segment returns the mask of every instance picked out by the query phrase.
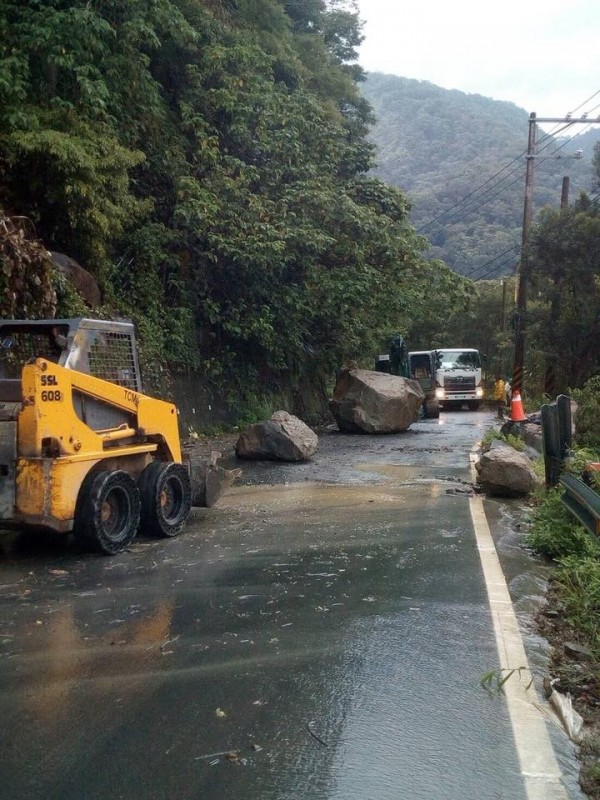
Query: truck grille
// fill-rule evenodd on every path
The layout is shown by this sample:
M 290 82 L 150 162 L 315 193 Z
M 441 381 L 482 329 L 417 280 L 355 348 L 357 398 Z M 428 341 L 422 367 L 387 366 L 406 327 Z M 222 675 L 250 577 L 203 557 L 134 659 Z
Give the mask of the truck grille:
M 454 377 L 446 377 L 444 381 L 444 387 L 447 393 L 462 393 L 471 391 L 475 392 L 475 377 L 456 376 Z

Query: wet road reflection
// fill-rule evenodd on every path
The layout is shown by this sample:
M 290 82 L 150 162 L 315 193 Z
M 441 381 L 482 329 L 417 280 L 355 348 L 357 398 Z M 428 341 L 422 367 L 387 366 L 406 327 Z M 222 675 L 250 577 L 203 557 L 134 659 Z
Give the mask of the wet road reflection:
M 481 676 L 498 663 L 466 498 L 445 492 L 451 479 L 467 479 L 467 459 L 455 454 L 454 465 L 413 466 L 391 439 L 371 442 L 371 449 L 333 471 L 326 452 L 322 469 L 330 479 L 269 486 L 260 470 L 255 485 L 236 486 L 215 509 L 197 511 L 184 537 L 166 542 L 141 541 L 114 559 L 75 556 L 69 552 L 20 554 L 7 545 L 0 575 L 0 711 L 3 721 L 1 798 L 158 798 L 218 800 L 377 800 L 398 799 L 520 800 L 524 793 L 503 699 L 487 695 L 479 686 Z M 346 483 L 347 474 L 363 476 L 362 483 Z

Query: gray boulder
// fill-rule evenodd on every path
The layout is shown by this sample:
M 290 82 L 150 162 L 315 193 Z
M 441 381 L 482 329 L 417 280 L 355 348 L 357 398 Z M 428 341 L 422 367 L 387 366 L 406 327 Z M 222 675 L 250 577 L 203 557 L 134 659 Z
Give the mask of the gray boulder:
M 511 447 L 498 441 L 494 441 L 489 449 L 481 455 L 480 460 L 475 464 L 478 475 L 478 481 L 486 492 L 494 496 L 513 497 L 523 496 L 532 492 L 540 482 L 531 467 L 531 462 L 527 456 Z
M 54 264 L 61 273 L 74 287 L 89 307 L 96 308 L 100 306 L 102 299 L 100 289 L 93 275 L 74 260 L 65 254 L 51 251 L 50 255 Z
M 350 433 L 393 433 L 403 431 L 419 418 L 419 409 L 425 396 L 418 382 L 410 379 L 384 373 L 360 369 L 342 369 L 338 375 L 333 397 L 329 405 L 340 431 Z
M 298 418 L 284 411 L 276 411 L 268 421 L 251 425 L 242 432 L 235 446 L 236 455 L 243 459 L 266 460 L 276 460 L 292 462 L 307 461 L 314 455 L 318 446 L 318 437 L 307 425 Z
M 518 423 L 509 420 L 504 423 L 501 429 L 502 433 L 519 437 L 531 448 L 541 453 L 543 449 L 541 420 L 539 416 L 530 415 L 526 421 Z

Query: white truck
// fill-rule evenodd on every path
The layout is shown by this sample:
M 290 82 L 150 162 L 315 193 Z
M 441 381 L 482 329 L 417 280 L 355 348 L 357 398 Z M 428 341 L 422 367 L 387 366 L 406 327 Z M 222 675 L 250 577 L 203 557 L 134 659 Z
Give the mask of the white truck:
M 470 410 L 477 410 L 484 396 L 484 391 L 482 381 L 482 360 L 478 350 L 469 348 L 444 348 L 435 351 L 436 364 L 435 373 L 435 396 L 443 408 L 459 408 L 466 402 Z

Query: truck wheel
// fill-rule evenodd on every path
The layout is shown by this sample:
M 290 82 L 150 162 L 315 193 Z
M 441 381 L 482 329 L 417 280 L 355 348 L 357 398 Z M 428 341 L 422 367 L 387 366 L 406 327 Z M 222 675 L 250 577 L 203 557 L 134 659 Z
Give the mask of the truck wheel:
M 192 493 L 190 478 L 186 467 L 179 463 L 154 461 L 145 468 L 138 479 L 138 486 L 141 497 L 140 531 L 147 534 L 166 537 L 173 537 L 179 534 L 187 521 L 191 506 Z
M 440 405 L 437 400 L 433 399 L 434 400 L 427 400 L 425 404 L 425 416 L 428 418 L 438 418 L 440 413 Z
M 480 402 L 478 401 L 468 401 L 468 406 L 469 410 L 474 411 L 478 410 L 480 406 Z
M 140 513 L 140 496 L 134 480 L 124 471 L 102 471 L 88 474 L 81 485 L 76 506 L 74 531 L 76 536 L 83 544 L 108 555 L 116 554 L 129 545 L 137 533 Z

